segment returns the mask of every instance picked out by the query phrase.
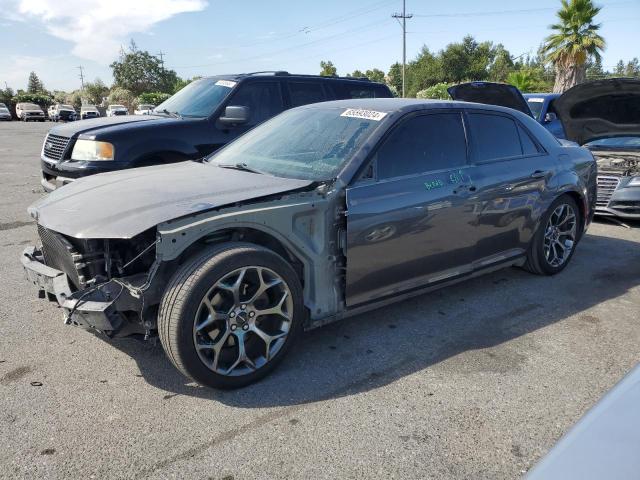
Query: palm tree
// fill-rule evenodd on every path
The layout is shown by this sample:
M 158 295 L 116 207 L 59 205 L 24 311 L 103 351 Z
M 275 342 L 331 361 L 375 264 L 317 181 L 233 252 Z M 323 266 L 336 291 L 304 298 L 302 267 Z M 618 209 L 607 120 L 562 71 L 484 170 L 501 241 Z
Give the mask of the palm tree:
M 506 82 L 509 84 L 513 85 L 521 91 L 524 92 L 531 92 L 534 88 L 534 81 L 533 77 L 531 73 L 527 71 L 515 71 L 508 74 Z
M 600 53 L 605 47 L 605 40 L 598 33 L 601 24 L 594 24 L 594 18 L 602 8 L 596 7 L 591 0 L 561 0 L 562 7 L 557 13 L 559 22 L 550 26 L 554 32 L 546 38 L 542 50 L 548 60 L 555 66 L 556 74 L 554 92 L 561 93 L 586 79 L 586 63 L 589 57 L 600 59 Z

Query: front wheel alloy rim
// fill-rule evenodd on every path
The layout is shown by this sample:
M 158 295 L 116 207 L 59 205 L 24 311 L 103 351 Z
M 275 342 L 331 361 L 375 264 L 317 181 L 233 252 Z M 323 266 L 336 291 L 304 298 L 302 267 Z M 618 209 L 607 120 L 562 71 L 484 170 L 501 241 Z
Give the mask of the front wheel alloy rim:
M 227 376 L 240 376 L 250 374 L 268 363 L 282 348 L 290 331 L 293 312 L 293 300 L 289 287 L 280 275 L 265 267 L 249 266 L 232 271 L 218 280 L 202 299 L 195 315 L 193 330 L 193 339 L 198 355 L 203 363 L 215 373 Z
M 573 249 L 575 243 L 577 223 L 575 211 L 571 205 L 565 204 L 561 204 L 555 208 L 548 221 L 545 229 L 544 240 L 544 253 L 546 260 L 551 267 L 560 267 L 567 261 Z

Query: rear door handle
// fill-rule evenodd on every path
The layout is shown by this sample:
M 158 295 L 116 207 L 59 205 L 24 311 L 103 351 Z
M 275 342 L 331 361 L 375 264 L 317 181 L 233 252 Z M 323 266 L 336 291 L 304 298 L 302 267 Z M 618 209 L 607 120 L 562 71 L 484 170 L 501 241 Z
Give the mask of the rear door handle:
M 549 173 L 549 171 L 536 170 L 529 176 L 532 178 L 545 178 Z

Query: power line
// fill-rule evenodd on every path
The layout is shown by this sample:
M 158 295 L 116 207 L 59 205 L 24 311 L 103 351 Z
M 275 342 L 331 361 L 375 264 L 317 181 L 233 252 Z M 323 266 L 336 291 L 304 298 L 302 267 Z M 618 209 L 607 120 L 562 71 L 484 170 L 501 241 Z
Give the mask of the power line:
M 358 32 L 372 28 L 387 22 L 388 20 L 383 19 L 365 25 L 344 31 L 301 44 L 296 45 L 254 56 L 230 60 L 213 63 L 196 65 L 180 66 L 174 66 L 173 68 L 178 69 L 199 68 L 211 66 L 216 66 L 221 64 L 243 62 L 264 58 L 265 56 L 274 55 L 324 42 L 339 37 L 343 37 L 351 33 Z
M 491 16 L 498 15 L 503 15 L 527 13 L 533 13 L 551 11 L 557 11 L 557 7 L 542 7 L 540 8 L 519 9 L 507 10 L 485 11 L 466 12 L 448 13 L 426 14 L 415 14 L 415 17 L 426 18 L 459 17 Z M 638 3 L 634 1 L 619 1 L 602 5 L 603 7 L 607 7 Z
M 164 55 L 167 55 L 163 52 L 161 51 L 157 54 L 160 58 L 160 62 L 163 69 L 164 69 Z
M 79 66 L 76 68 L 78 68 L 80 72 L 79 77 L 81 80 L 82 91 L 84 91 L 84 81 L 83 66 Z
M 402 97 L 405 98 L 405 80 L 406 58 L 406 20 L 412 18 L 414 14 L 406 14 L 406 0 L 403 0 L 403 7 L 402 14 L 398 13 L 393 14 L 392 17 L 399 21 L 403 31 L 402 64 Z
M 308 34 L 315 31 L 324 29 L 371 12 L 385 8 L 392 3 L 390 0 L 384 0 L 382 1 L 375 2 L 367 6 L 356 9 L 339 16 L 333 17 L 317 24 L 310 26 L 304 26 L 293 32 L 289 33 L 247 44 L 236 46 L 239 48 L 248 48 L 261 45 L 266 42 L 278 41 L 294 37 L 303 34 Z

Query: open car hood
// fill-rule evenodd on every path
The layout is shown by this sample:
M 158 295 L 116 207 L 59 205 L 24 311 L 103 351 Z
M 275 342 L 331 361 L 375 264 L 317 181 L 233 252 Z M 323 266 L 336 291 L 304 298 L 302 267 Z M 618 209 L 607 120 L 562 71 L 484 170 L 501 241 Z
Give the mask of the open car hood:
M 312 185 L 311 181 L 282 178 L 228 169 L 201 163 L 188 161 L 179 163 L 117 171 L 84 177 L 54 191 L 27 209 L 40 225 L 60 233 L 77 238 L 130 238 L 161 223 L 187 215 L 302 188 Z
M 481 103 L 506 107 L 514 109 L 533 117 L 533 115 L 526 101 L 519 90 L 515 86 L 507 84 L 487 82 L 470 82 L 449 87 L 447 91 L 453 100 Z
M 568 90 L 555 101 L 555 107 L 564 128 L 567 138 L 582 145 L 591 141 L 601 138 L 620 136 L 640 136 L 640 79 L 619 78 L 588 82 L 578 85 Z

